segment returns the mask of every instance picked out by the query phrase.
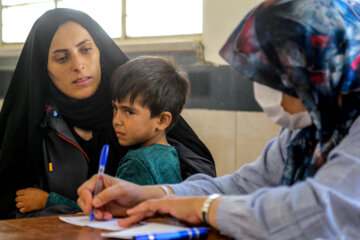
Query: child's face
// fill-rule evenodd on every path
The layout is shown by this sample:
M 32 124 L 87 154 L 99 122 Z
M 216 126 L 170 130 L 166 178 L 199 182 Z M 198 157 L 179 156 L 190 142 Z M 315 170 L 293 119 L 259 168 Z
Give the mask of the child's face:
M 142 147 L 149 146 L 156 142 L 158 137 L 159 132 L 157 128 L 160 120 L 159 117 L 155 117 L 151 118 L 151 113 L 149 108 L 143 106 L 137 98 L 132 105 L 130 102 L 130 97 L 128 96 L 121 102 L 113 101 L 113 126 L 117 136 L 119 144 L 123 146 L 130 146 L 137 145 L 138 147 Z

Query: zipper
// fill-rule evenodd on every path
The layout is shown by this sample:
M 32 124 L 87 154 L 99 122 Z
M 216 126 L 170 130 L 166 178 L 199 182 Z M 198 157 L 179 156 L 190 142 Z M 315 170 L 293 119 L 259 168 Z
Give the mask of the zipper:
M 89 164 L 90 160 L 89 158 L 83 149 L 78 145 L 70 140 L 63 136 L 59 133 L 57 133 L 58 136 L 66 141 L 70 143 L 80 150 L 84 155 L 86 158 Z
M 53 166 L 52 161 L 49 155 L 48 151 L 46 147 L 45 142 L 43 142 L 43 148 L 45 149 L 47 157 L 48 162 L 48 166 L 49 172 L 52 172 L 53 170 Z

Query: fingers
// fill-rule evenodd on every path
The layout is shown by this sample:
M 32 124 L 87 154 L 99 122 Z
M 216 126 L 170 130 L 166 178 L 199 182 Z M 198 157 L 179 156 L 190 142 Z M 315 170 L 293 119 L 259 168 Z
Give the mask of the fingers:
M 126 207 L 121 206 L 123 205 L 116 203 L 118 202 L 112 201 L 100 208 L 99 208 L 101 211 L 111 213 L 111 216 L 123 217 L 127 216 L 126 211 L 129 209 Z
M 107 200 L 106 193 L 105 195 L 105 199 L 100 197 L 101 201 L 97 200 L 93 201 L 93 196 L 98 179 L 97 175 L 93 175 L 93 176 L 79 187 L 77 192 L 79 197 L 77 203 L 78 201 L 78 204 L 84 212 L 89 213 L 91 212 L 93 204 L 95 203 L 94 207 L 99 207 L 107 203 L 107 202 L 112 200 L 113 199 Z M 106 185 L 112 185 L 113 179 L 112 181 L 113 178 L 105 174 L 103 176 L 104 180 L 104 184 L 107 183 Z M 104 191 L 107 189 L 103 190 Z
M 97 208 L 94 212 L 95 214 L 95 218 L 101 220 L 109 220 L 113 218 L 113 216 L 110 212 L 104 211 L 102 211 L 98 209 Z
M 95 188 L 97 181 L 97 175 L 94 175 L 91 179 L 87 181 L 78 189 L 78 193 L 79 197 L 77 201 L 78 204 L 83 211 L 88 214 L 92 211 L 93 207 L 97 209 L 95 216 L 98 219 L 110 219 L 114 216 L 124 216 L 129 204 L 129 200 L 133 200 L 132 193 L 129 189 L 128 183 L 119 179 L 106 175 L 104 175 L 103 188 L 96 196 L 93 196 Z
M 18 207 L 19 209 L 24 207 L 24 203 L 22 202 L 17 202 L 16 205 L 17 209 Z
M 15 199 L 16 205 L 16 206 L 20 211 L 21 212 L 23 213 L 25 211 L 24 209 L 26 198 L 23 194 L 22 196 L 23 192 L 22 190 L 19 194 L 18 196 L 18 193 L 20 190 L 16 192 L 17 196 Z
M 118 225 L 121 227 L 129 227 L 134 224 L 140 221 L 144 218 L 145 218 L 145 215 L 143 214 L 137 214 L 139 215 L 128 216 L 130 217 L 119 219 L 118 221 Z
M 103 220 L 110 220 L 114 217 L 113 216 L 110 212 L 103 212 Z
M 49 194 L 47 192 L 41 189 L 37 188 L 25 188 L 27 189 L 22 189 L 17 191 L 16 194 L 18 196 L 26 196 L 31 197 L 39 195 L 40 194 L 45 195 Z
M 16 203 L 16 207 L 18 208 L 21 213 L 25 213 L 28 212 L 26 203 L 24 198 L 22 197 L 24 196 L 20 196 L 15 198 Z
M 97 179 L 96 175 L 93 176 L 79 187 L 77 192 L 79 197 L 77 201 L 78 204 L 83 211 L 88 214 L 92 211 L 92 207 L 93 193 L 94 192 Z
M 15 199 L 15 202 L 18 202 L 16 203 L 21 202 L 25 200 L 25 198 L 23 195 L 19 195 L 21 196 L 17 196 Z
M 28 188 L 18 190 L 16 193 L 16 195 L 20 196 L 21 195 L 25 195 L 33 190 L 39 190 L 36 188 L 32 188 L 28 187 Z
M 16 195 L 19 196 L 26 194 L 25 193 L 25 189 L 21 189 L 21 190 L 16 191 Z
M 102 220 L 103 220 L 103 216 L 104 214 L 102 213 L 104 212 L 98 209 L 96 209 L 94 210 L 95 218 L 95 219 Z
M 164 201 L 160 200 L 148 200 L 144 202 L 131 209 L 130 208 L 127 212 L 128 215 L 134 215 L 139 214 L 145 212 L 155 212 L 166 213 L 168 212 L 164 212 L 162 208 Z
M 91 192 L 85 191 L 81 191 L 77 200 L 77 202 L 79 206 L 85 213 L 89 214 L 92 210 L 92 196 Z
M 110 187 L 106 189 L 105 189 L 95 196 L 93 201 L 92 202 L 94 207 L 97 208 L 98 208 L 110 202 L 111 201 L 116 200 L 117 198 L 121 197 L 121 190 L 120 186 L 114 185 Z
M 158 211 L 161 212 L 161 200 L 148 200 L 127 211 L 127 214 L 130 216 L 119 220 L 118 223 L 121 227 L 128 227 L 142 220 L 142 219 L 154 216 Z
M 26 209 L 26 208 L 21 208 L 18 210 L 22 213 L 24 213 L 28 212 Z
M 142 219 L 151 217 L 155 215 L 156 215 L 157 211 L 152 210 L 148 209 L 145 210 L 138 213 L 125 218 L 123 218 L 119 220 L 118 221 L 119 226 L 124 227 L 128 227 L 136 223 L 137 223 L 142 220 Z

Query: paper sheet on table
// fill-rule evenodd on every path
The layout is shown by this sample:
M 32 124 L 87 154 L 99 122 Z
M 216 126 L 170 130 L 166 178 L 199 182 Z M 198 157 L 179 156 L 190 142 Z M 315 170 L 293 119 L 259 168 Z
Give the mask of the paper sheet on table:
M 157 223 L 145 223 L 144 225 L 136 226 L 116 232 L 101 233 L 101 236 L 105 237 L 114 238 L 131 239 L 135 236 L 138 235 L 149 234 L 165 232 L 178 231 L 191 229 L 187 227 L 183 227 L 169 224 Z
M 106 221 L 100 221 L 96 220 L 90 221 L 89 216 L 78 216 L 64 217 L 60 216 L 59 219 L 67 223 L 68 223 L 79 226 L 86 226 L 94 228 L 117 231 L 124 229 L 125 228 L 121 228 L 117 223 L 117 220 L 120 218 L 116 218 Z

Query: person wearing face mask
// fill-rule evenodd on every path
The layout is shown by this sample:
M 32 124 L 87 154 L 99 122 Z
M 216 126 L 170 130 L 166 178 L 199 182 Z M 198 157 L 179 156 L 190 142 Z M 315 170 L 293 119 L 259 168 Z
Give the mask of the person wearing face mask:
M 306 109 L 299 99 L 290 96 L 282 92 L 269 87 L 265 85 L 255 82 L 253 83 L 254 95 L 256 100 L 263 110 L 272 121 L 277 124 L 288 129 L 293 130 L 307 127 L 311 125 L 312 121 L 310 116 Z
M 180 184 L 143 187 L 105 176 L 105 189 L 93 198 L 96 177 L 91 178 L 79 188 L 78 204 L 88 214 L 92 207 L 100 208 L 95 213 L 98 219 L 107 219 L 119 215 L 128 215 L 117 223 L 121 226 L 128 226 L 159 213 L 168 214 L 192 224 L 206 223 L 230 237 L 240 239 L 359 239 L 360 193 L 360 79 L 359 70 L 360 48 L 360 6 L 358 1 L 340 0 L 267 0 L 249 12 L 219 52 L 232 67 L 254 82 L 254 96 L 270 119 L 283 127 L 277 137 L 268 143 L 262 153 L 253 163 L 245 165 L 231 175 L 213 178 L 200 174 L 195 175 Z

